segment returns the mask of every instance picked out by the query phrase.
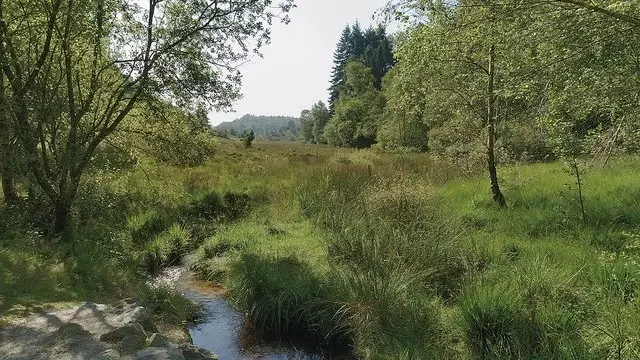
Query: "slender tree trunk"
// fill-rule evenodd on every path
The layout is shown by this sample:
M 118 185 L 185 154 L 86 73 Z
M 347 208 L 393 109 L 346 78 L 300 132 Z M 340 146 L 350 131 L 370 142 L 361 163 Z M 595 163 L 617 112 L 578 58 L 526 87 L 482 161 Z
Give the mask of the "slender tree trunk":
M 490 186 L 493 199 L 500 207 L 506 207 L 506 201 L 500 189 L 497 174 L 495 155 L 495 133 L 496 111 L 495 78 L 495 45 L 491 45 L 489 64 L 489 71 L 487 111 L 487 165 L 488 169 Z
M 65 195 L 60 195 L 60 197 L 54 200 L 54 211 L 53 215 L 54 217 L 54 221 L 53 234 L 57 235 L 64 234 L 69 229 L 71 222 L 71 215 L 72 199 Z
M 54 200 L 54 234 L 63 235 L 67 233 L 72 223 L 72 207 L 75 200 L 81 179 L 82 169 L 75 167 L 74 171 L 70 171 L 61 181 L 58 185 L 59 191 L 59 195 Z
M 0 68 L 0 172 L 2 179 L 2 186 L 5 203 L 15 203 L 19 198 L 15 188 L 12 164 L 12 155 L 10 141 L 8 105 L 5 90 L 5 81 L 3 72 Z M 2 34 L 0 31 L 0 65 L 4 62 L 5 58 Z M 0 1 L 0 6 L 2 6 L 1 0 Z

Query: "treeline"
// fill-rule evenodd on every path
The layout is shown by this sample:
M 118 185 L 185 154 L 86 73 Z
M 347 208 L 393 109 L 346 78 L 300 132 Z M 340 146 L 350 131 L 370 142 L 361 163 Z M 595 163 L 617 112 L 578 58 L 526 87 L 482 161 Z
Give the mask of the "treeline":
M 393 60 L 386 62 L 388 53 L 375 59 L 354 51 L 353 37 L 358 25 L 345 31 L 337 47 L 331 90 L 330 116 L 320 110 L 309 121 L 317 128 L 304 136 L 304 140 L 351 147 L 376 146 L 395 150 L 428 151 L 464 162 L 485 162 L 489 172 L 494 199 L 503 206 L 504 200 L 499 190 L 496 163 L 510 161 L 541 161 L 560 157 L 574 162 L 584 155 L 608 156 L 616 151 L 633 152 L 639 149 L 638 89 L 640 56 L 637 51 L 640 5 L 631 1 L 615 7 L 560 0 L 548 2 L 526 1 L 478 2 L 473 0 L 456 2 L 391 1 L 385 9 L 386 15 L 404 23 L 406 29 L 390 39 L 385 35 L 385 43 L 393 45 Z
M 114 153 L 126 156 L 139 151 L 150 153 L 161 160 L 182 165 L 198 164 L 212 149 L 206 116 L 208 109 L 225 110 L 240 96 L 240 74 L 234 68 L 269 40 L 269 25 L 273 16 L 288 22 L 287 12 L 294 6 L 292 0 L 281 1 L 279 6 L 273 6 L 270 0 L 191 2 L 187 6 L 180 0 L 151 1 L 146 8 L 128 0 L 98 0 L 0 1 L 0 167 L 5 203 L 16 203 L 26 200 L 37 202 L 35 208 L 48 209 L 46 232 L 56 235 L 66 233 L 72 223 L 72 209 L 85 173 L 94 170 L 113 170 Z
M 262 116 L 247 114 L 239 118 L 230 122 L 224 122 L 218 125 L 215 129 L 218 134 L 225 136 L 241 136 L 245 133 L 253 131 L 255 136 L 261 138 L 273 141 L 285 140 L 289 141 L 293 141 L 297 140 L 299 133 L 299 127 L 300 119 L 294 117 L 284 116 Z
M 380 115 L 385 102 L 381 92 L 384 77 L 395 63 L 391 40 L 382 26 L 375 28 L 371 27 L 363 31 L 358 23 L 345 28 L 341 36 L 334 54 L 334 64 L 331 75 L 330 96 L 328 108 L 321 100 L 309 110 L 304 110 L 301 115 L 301 136 L 305 141 L 315 143 L 327 143 L 338 146 L 367 147 L 375 143 L 378 124 L 381 122 Z

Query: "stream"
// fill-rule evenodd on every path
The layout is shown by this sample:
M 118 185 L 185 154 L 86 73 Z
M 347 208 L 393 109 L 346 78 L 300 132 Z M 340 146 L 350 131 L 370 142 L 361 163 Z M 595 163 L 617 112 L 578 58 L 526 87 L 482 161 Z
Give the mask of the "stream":
M 156 281 L 171 284 L 191 300 L 203 305 L 205 313 L 203 320 L 188 329 L 195 346 L 209 350 L 217 354 L 220 360 L 251 360 L 255 359 L 274 360 L 323 360 L 323 356 L 306 352 L 295 348 L 261 344 L 250 336 L 243 336 L 243 329 L 246 325 L 246 319 L 245 315 L 233 309 L 225 298 L 225 291 L 221 288 L 196 278 L 192 272 L 181 267 L 172 267 L 165 270 Z

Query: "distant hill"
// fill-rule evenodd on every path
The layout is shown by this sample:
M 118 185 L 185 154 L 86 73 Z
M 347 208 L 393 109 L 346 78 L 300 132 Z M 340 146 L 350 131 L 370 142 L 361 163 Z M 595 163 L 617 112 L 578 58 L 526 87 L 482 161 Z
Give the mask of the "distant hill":
M 240 136 L 246 131 L 253 131 L 256 137 L 271 140 L 298 140 L 300 118 L 281 116 L 259 116 L 248 114 L 236 120 L 222 123 L 215 128 L 220 133 L 236 136 Z

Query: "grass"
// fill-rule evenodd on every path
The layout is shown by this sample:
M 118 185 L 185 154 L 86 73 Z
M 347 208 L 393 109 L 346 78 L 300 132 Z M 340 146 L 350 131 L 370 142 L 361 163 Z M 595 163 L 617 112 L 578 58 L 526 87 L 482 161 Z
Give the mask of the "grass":
M 640 265 L 637 259 L 640 248 L 640 187 L 640 157 L 618 157 L 605 166 L 588 167 L 584 174 L 586 222 L 582 219 L 574 180 L 562 163 L 522 164 L 499 168 L 501 184 L 509 206 L 502 210 L 491 203 L 483 170 L 474 164 L 453 164 L 432 156 L 281 143 L 258 143 L 246 150 L 240 143 L 222 142 L 219 153 L 203 166 L 183 170 L 144 159 L 137 168 L 118 173 L 96 172 L 87 179 L 85 194 L 75 208 L 80 219 L 91 219 L 78 236 L 75 252 L 84 255 L 65 262 L 65 249 L 45 249 L 39 235 L 15 230 L 8 215 L 0 227 L 10 240 L 0 251 L 0 310 L 22 305 L 104 296 L 126 281 L 143 278 L 190 252 L 188 264 L 204 278 L 227 287 L 230 302 L 251 317 L 254 329 L 264 337 L 312 341 L 330 356 L 346 355 L 366 359 L 636 359 L 640 354 Z M 162 313 L 174 311 L 177 316 L 163 315 L 171 321 L 188 318 L 195 312 L 172 295 L 159 290 L 149 300 Z M 96 208 L 96 201 L 107 204 Z
M 502 185 L 510 205 L 506 211 L 490 203 L 485 177 L 471 166 L 460 168 L 427 156 L 303 147 L 295 153 L 318 152 L 305 160 L 292 162 L 291 149 L 285 159 L 276 149 L 256 153 L 272 155 L 254 166 L 262 175 L 261 184 L 251 176 L 237 178 L 264 192 L 266 201 L 252 210 L 248 218 L 220 229 L 216 235 L 206 240 L 192 259 L 192 266 L 207 278 L 227 286 L 234 304 L 253 316 L 256 327 L 283 336 L 302 329 L 311 336 L 348 346 L 344 350 L 360 358 L 387 358 L 568 359 L 633 358 L 638 350 L 634 323 L 637 316 L 635 300 L 638 288 L 636 263 L 637 230 L 638 157 L 621 158 L 604 168 L 592 167 L 584 174 L 587 223 L 582 222 L 574 181 L 561 163 L 516 165 L 501 169 Z M 308 309 L 319 316 L 299 312 Z

